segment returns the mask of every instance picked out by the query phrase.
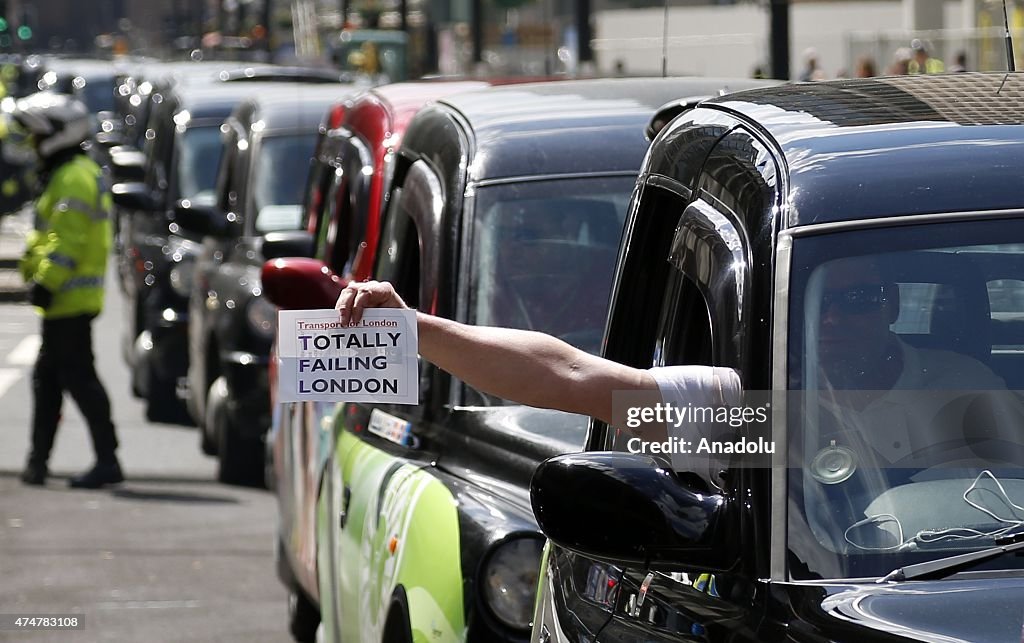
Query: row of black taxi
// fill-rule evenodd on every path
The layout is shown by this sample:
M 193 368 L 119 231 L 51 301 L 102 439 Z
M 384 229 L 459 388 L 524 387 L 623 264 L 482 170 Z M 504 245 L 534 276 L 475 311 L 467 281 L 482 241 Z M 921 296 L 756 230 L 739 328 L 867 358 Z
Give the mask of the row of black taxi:
M 410 115 L 409 98 L 395 85 L 346 102 L 331 152 L 317 157 L 336 169 L 334 180 L 308 190 L 305 221 L 316 259 L 275 259 L 264 266 L 262 286 L 282 308 L 328 307 L 370 254 L 366 276 L 388 279 L 418 308 L 469 322 L 537 329 L 631 366 L 711 365 L 735 368 L 746 391 L 770 393 L 769 464 L 683 453 L 669 459 L 636 452 L 628 433 L 574 416 L 506 405 L 423 363 L 419 407 L 363 405 L 276 405 L 272 446 L 281 512 L 280 570 L 291 594 L 291 629 L 297 639 L 404 641 L 902 640 L 1018 641 L 1024 614 L 1018 535 L 1024 525 L 1020 384 L 1024 378 L 1024 270 L 1020 196 L 1015 187 L 1024 151 L 1018 74 L 961 74 L 764 87 L 692 103 L 726 87 L 658 81 L 569 82 L 489 89 L 442 98 Z M 681 112 L 647 148 L 644 137 Z M 733 439 L 764 434 L 740 424 Z M 388 123 L 374 139 L 371 113 Z
M 274 320 L 260 290 L 285 307 L 330 306 L 345 278 L 388 277 L 419 307 L 467 321 L 540 329 L 596 352 L 623 218 L 627 218 L 605 347 L 609 357 L 637 365 L 711 363 L 739 368 L 749 389 L 815 391 L 825 387 L 813 377 L 832 352 L 864 373 L 868 347 L 897 340 L 901 356 L 965 354 L 989 370 L 950 368 L 947 383 L 902 381 L 892 388 L 957 387 L 968 408 L 983 380 L 1018 389 L 1021 283 L 1012 236 L 1013 194 L 994 186 L 1011 184 L 1015 105 L 990 76 L 798 85 L 712 101 L 689 113 L 656 142 L 636 180 L 649 132 L 702 97 L 736 86 L 716 81 L 640 87 L 557 84 L 490 90 L 440 101 L 408 122 L 425 102 L 471 88 L 432 83 L 385 87 L 344 102 L 324 122 L 302 205 L 271 203 L 272 228 L 258 230 L 250 193 L 272 179 L 252 180 L 250 147 L 268 125 L 266 119 L 243 118 L 225 127 L 230 154 L 245 159 L 197 174 L 212 184 L 189 199 L 161 198 L 176 210 L 162 255 L 198 256 L 206 238 L 211 264 L 230 267 L 228 281 L 247 296 L 218 297 L 190 288 L 195 276 L 177 273 L 197 310 L 240 310 L 246 319 L 214 327 L 230 340 L 262 329 L 262 346 L 222 350 L 194 341 L 192 362 L 202 364 L 208 398 L 206 449 L 223 449 L 222 477 L 251 480 L 268 417 L 227 415 L 225 409 L 268 408 L 259 393 Z M 905 482 L 860 483 L 867 464 L 838 482 L 816 468 L 845 456 L 853 440 L 783 414 L 774 435 L 808 465 L 783 475 L 747 470 L 665 475 L 664 463 L 626 460 L 544 464 L 535 480 L 534 511 L 553 543 L 546 557 L 536 618 L 533 603 L 540 535 L 525 492 L 531 474 L 544 457 L 581 448 L 585 419 L 500 404 L 424 364 L 422 405 L 414 409 L 276 405 L 272 445 L 282 515 L 280 568 L 292 591 L 292 632 L 307 639 L 321 619 L 328 638 L 382 640 L 520 640 L 532 626 L 536 640 L 713 640 L 745 632 L 749 640 L 861 640 L 867 627 L 911 639 L 1000 640 L 1015 624 L 1012 572 L 998 618 L 971 625 L 977 636 L 923 626 L 934 621 L 929 605 L 964 625 L 961 613 L 926 592 L 917 621 L 895 622 L 885 610 L 905 611 L 920 585 L 886 585 L 874 594 L 856 579 L 936 577 L 957 572 L 970 561 L 912 567 L 967 550 L 999 567 L 1014 559 L 976 550 L 1014 537 L 1016 485 L 1003 460 L 976 472 L 916 473 Z M 835 325 L 822 314 L 839 297 L 845 310 L 888 301 L 885 333 L 845 328 L 846 351 L 823 347 Z M 963 419 L 940 451 L 1014 453 L 1015 432 Z M 831 262 L 843 259 L 884 285 L 881 295 L 859 284 L 835 293 Z M 931 235 L 975 210 L 977 220 L 997 220 L 989 243 L 968 244 L 970 227 L 951 226 L 945 247 Z M 618 434 L 598 424 L 589 432 L 588 449 L 626 450 Z M 309 253 L 321 261 L 278 261 L 260 284 L 257 268 L 266 257 Z M 981 485 L 1011 510 L 1010 516 L 968 497 Z M 122 207 L 135 208 L 153 193 L 120 188 Z M 168 109 L 182 135 L 198 110 Z M 957 575 L 978 581 L 956 592 L 992 587 L 985 571 Z M 920 240 L 900 244 L 893 232 L 920 225 Z M 921 505 L 951 507 L 935 520 L 913 513 Z M 782 274 L 796 247 L 816 254 Z M 173 307 L 156 307 L 158 324 L 178 321 Z M 388 440 L 382 426 L 399 426 L 401 441 Z M 317 122 L 331 100 L 325 99 L 306 120 Z M 232 397 L 226 373 L 242 373 Z M 235 434 L 208 430 L 229 423 Z
M 263 286 L 272 301 L 286 308 L 331 307 L 346 279 L 374 277 L 393 281 L 407 299 L 436 314 L 551 333 L 592 352 L 597 352 L 626 208 L 648 140 L 644 132 L 661 106 L 677 110 L 680 95 L 695 100 L 750 82 L 703 79 L 640 79 L 512 84 L 466 92 L 468 82 L 388 85 L 346 102 L 339 127 L 324 136 L 317 161 L 336 170 L 326 190 L 311 179 L 308 231 L 315 239 L 318 260 L 280 259 L 263 267 Z M 545 458 L 582 447 L 587 418 L 505 404 L 424 363 L 421 368 L 419 406 L 304 404 L 276 405 L 272 440 L 275 484 L 281 506 L 280 572 L 292 591 L 291 630 L 299 640 L 311 639 L 320 622 L 328 640 L 414 640 L 429 629 L 438 640 L 524 641 L 528 634 L 543 539 L 529 510 L 527 487 L 532 469 Z
M 327 71 L 266 65 L 235 70 L 220 62 L 153 64 L 125 77 L 117 92 L 125 98 L 119 126 L 107 128 L 115 135 L 105 139 L 115 179 L 114 199 L 118 209 L 120 283 L 126 300 L 122 348 L 131 370 L 133 391 L 145 400 L 149 420 L 199 424 L 203 451 L 219 456 L 219 477 L 226 482 L 261 482 L 263 475 L 262 437 L 270 423 L 265 374 L 276 311 L 259 296 L 258 264 L 245 279 L 245 264 L 264 260 L 252 247 L 268 233 L 298 228 L 303 184 L 318 125 L 327 107 L 355 89 Z M 181 224 L 193 220 L 191 229 Z

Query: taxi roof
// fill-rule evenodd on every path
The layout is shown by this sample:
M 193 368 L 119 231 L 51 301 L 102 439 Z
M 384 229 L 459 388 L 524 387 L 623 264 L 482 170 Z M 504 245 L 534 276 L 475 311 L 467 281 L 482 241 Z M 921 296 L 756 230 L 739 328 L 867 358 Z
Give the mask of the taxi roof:
M 258 120 L 264 122 L 266 131 L 283 129 L 290 130 L 312 128 L 310 132 L 316 134 L 316 128 L 330 107 L 350 94 L 355 89 L 350 85 L 336 84 L 274 83 L 260 83 L 248 97 L 231 114 L 247 127 Z
M 682 97 L 716 95 L 721 91 L 761 85 L 774 81 L 688 77 L 684 78 L 638 78 L 573 80 L 498 86 L 445 98 L 439 102 L 460 115 L 475 138 L 475 157 L 472 162 L 471 180 L 483 180 L 532 175 L 638 171 L 648 144 L 643 130 L 656 111 L 668 102 Z
M 772 138 L 781 150 L 789 182 L 786 226 L 930 213 L 1024 208 L 1024 191 L 1018 187 L 1024 162 L 1024 74 L 999 72 L 904 76 L 794 84 L 739 92 L 703 103 L 706 109 L 730 111 Z

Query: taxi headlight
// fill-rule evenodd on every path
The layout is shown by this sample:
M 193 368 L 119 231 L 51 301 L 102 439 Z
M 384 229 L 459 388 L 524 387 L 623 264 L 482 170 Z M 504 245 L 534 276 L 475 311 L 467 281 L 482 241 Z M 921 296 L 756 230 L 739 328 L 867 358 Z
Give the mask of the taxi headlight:
M 195 270 L 195 260 L 192 258 L 183 258 L 180 262 L 176 263 L 171 269 L 169 275 L 169 280 L 172 290 L 178 295 L 185 298 L 189 297 L 194 276 Z
M 490 553 L 483 568 L 482 583 L 485 602 L 495 617 L 504 625 L 519 630 L 527 630 L 531 624 L 539 575 L 541 557 L 544 540 L 533 536 L 527 536 L 508 540 L 496 546 Z
M 256 296 L 251 299 L 248 304 L 246 310 L 247 320 L 252 330 L 257 336 L 269 339 L 273 338 L 276 332 L 277 314 L 277 310 L 275 306 L 262 297 Z

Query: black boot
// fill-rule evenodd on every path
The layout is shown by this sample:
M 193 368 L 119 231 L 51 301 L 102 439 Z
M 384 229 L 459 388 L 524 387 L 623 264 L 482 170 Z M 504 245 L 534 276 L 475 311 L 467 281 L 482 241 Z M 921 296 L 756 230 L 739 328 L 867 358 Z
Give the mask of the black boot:
M 46 464 L 30 460 L 23 471 L 20 477 L 22 482 L 27 485 L 38 486 L 44 486 L 48 475 L 48 469 Z
M 71 488 L 97 489 L 107 485 L 120 483 L 124 481 L 124 477 L 118 462 L 115 460 L 106 462 L 99 462 L 90 470 L 80 475 L 70 478 L 68 483 Z

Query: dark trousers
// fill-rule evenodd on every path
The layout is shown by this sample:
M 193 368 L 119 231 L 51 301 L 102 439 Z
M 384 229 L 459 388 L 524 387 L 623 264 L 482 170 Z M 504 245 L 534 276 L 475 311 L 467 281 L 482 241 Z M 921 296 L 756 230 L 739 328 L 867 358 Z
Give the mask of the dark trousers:
M 117 443 L 109 398 L 95 371 L 91 329 L 93 314 L 42 321 L 42 340 L 32 379 L 34 398 L 31 461 L 45 465 L 50 454 L 60 418 L 64 391 L 69 393 L 85 417 L 92 439 L 98 462 L 114 462 Z

